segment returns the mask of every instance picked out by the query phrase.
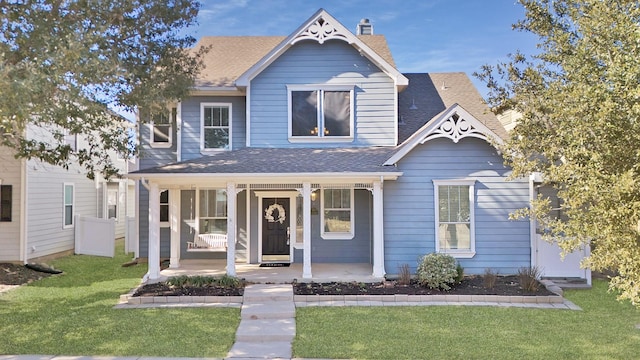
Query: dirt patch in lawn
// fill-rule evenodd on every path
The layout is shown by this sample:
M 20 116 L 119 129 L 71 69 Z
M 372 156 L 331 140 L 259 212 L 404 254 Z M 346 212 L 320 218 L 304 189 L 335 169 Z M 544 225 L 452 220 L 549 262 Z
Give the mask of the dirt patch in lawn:
M 0 292 L 6 291 L 15 287 L 45 278 L 54 274 L 29 269 L 23 265 L 8 263 L 0 263 Z
M 556 294 L 546 289 L 543 284 L 538 284 L 538 291 L 526 291 L 521 287 L 516 276 L 497 276 L 494 286 L 490 288 L 485 285 L 482 276 L 467 276 L 460 282 L 447 291 L 423 287 L 413 281 L 408 285 L 402 285 L 395 281 L 389 281 L 373 283 L 353 282 L 307 283 L 294 283 L 293 287 L 295 295 L 392 295 L 397 294 L 420 295 L 444 295 L 448 294 L 469 295 L 535 296 L 552 296 Z M 177 287 L 162 283 L 147 284 L 137 289 L 133 296 L 242 296 L 244 288 L 212 287 Z

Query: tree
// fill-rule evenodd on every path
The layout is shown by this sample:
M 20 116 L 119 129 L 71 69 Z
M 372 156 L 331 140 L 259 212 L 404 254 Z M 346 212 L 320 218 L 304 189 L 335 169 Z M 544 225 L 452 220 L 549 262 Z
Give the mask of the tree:
M 533 33 L 539 37 L 539 53 L 528 58 L 518 52 L 508 61 L 492 66 L 485 66 L 478 76 L 490 89 L 488 103 L 498 111 L 511 108 L 521 113 L 522 117 L 504 148 L 506 163 L 513 167 L 513 176 L 522 176 L 535 172 L 541 173 L 545 182 L 556 186 L 565 220 L 551 217 L 548 199 L 540 198 L 534 201 L 531 211 L 521 211 L 514 215 L 528 214 L 536 217 L 551 231 L 550 236 L 558 238 L 564 253 L 588 243 L 592 246 L 591 256 L 582 263 L 596 271 L 613 270 L 610 288 L 635 305 L 640 306 L 640 18 L 640 4 L 636 1 L 566 0 L 519 0 L 525 10 L 526 18 L 514 25 L 516 29 Z
M 160 111 L 163 104 L 180 99 L 186 95 L 202 65 L 201 58 L 206 49 L 188 51 L 195 41 L 194 37 L 183 35 L 184 30 L 195 24 L 199 3 L 187 0 L 0 0 L 0 144 L 10 148 L 18 158 L 35 158 L 51 164 L 67 167 L 75 161 L 85 168 L 90 179 L 99 171 L 107 178 L 117 173 L 108 154 L 119 153 L 127 157 L 132 151 L 129 139 L 131 135 L 125 121 L 110 109 Z M 75 150 L 63 142 L 65 134 L 77 134 L 88 145 Z M 43 137 L 30 135 L 45 132 L 50 135 Z

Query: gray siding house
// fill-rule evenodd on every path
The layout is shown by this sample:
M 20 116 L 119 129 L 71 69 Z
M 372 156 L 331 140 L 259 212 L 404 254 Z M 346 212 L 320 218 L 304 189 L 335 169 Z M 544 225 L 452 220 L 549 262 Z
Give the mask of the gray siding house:
M 402 74 L 397 70 L 384 36 L 353 34 L 322 8 L 287 37 L 203 37 L 196 46 L 211 46 L 204 69 L 189 98 L 168 106 L 165 114 L 151 115 L 151 123 L 140 126 L 140 139 L 143 152 L 139 170 L 129 176 L 139 181 L 139 253 L 149 259 L 148 279 L 160 278 L 160 258 L 170 258 L 170 267 L 179 268 L 182 259 L 226 259 L 227 273 L 235 276 L 237 263 L 301 263 L 301 279 L 312 279 L 314 263 L 367 263 L 374 278 L 395 274 L 404 263 L 414 272 L 419 256 L 436 251 L 454 255 L 469 274 L 478 274 L 489 268 L 506 275 L 532 265 L 532 224 L 527 220 L 509 220 L 509 212 L 528 206 L 533 183 L 528 179 L 506 180 L 510 173 L 496 147 L 508 134 L 464 73 L 442 73 Z

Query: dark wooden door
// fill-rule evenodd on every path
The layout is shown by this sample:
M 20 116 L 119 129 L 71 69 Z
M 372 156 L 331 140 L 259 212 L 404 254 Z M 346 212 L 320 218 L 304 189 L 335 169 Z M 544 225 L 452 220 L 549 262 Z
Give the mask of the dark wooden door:
M 289 236 L 290 226 L 290 198 L 262 198 L 262 261 L 290 261 L 290 240 Z

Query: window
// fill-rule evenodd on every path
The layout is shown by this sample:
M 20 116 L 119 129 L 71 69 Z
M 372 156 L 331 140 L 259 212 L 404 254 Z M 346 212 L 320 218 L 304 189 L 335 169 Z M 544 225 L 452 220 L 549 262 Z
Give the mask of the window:
M 71 134 L 68 129 L 64 129 L 64 144 L 69 145 L 72 151 L 77 151 L 77 134 Z
M 435 215 L 437 220 L 436 227 L 436 252 L 447 253 L 455 257 L 468 258 L 475 256 L 474 185 L 475 181 L 471 180 L 448 181 L 444 180 L 434 180 Z
M 107 218 L 110 219 L 118 219 L 118 190 L 116 189 L 108 189 L 107 192 Z
M 210 233 L 217 234 L 227 234 L 227 202 L 226 191 L 222 190 L 200 190 L 199 195 L 199 223 L 198 228 L 200 234 Z
M 223 104 L 213 103 L 203 103 L 201 106 L 201 151 L 222 150 L 227 150 L 231 148 L 231 121 L 232 107 L 230 103 Z
M 160 226 L 163 227 L 168 227 L 170 226 L 169 219 L 169 190 L 165 190 L 160 192 L 160 203 L 159 201 L 160 209 Z
M 170 112 L 166 111 L 151 115 L 150 132 L 150 144 L 154 147 L 170 147 L 172 142 L 173 132 L 172 124 L 177 112 L 177 108 L 172 108 Z
M 63 212 L 63 227 L 68 228 L 73 226 L 74 210 L 74 185 L 72 184 L 65 183 L 64 186 Z
M 350 140 L 353 136 L 353 87 L 324 86 L 323 88 L 315 88 L 308 86 L 289 86 L 289 140 L 301 139 L 306 141 L 314 139 L 331 139 L 331 141 Z
M 326 239 L 351 239 L 354 235 L 353 189 L 322 189 L 322 217 L 321 221 L 322 225 L 322 237 Z
M 0 222 L 8 222 L 12 221 L 12 185 L 0 185 Z

